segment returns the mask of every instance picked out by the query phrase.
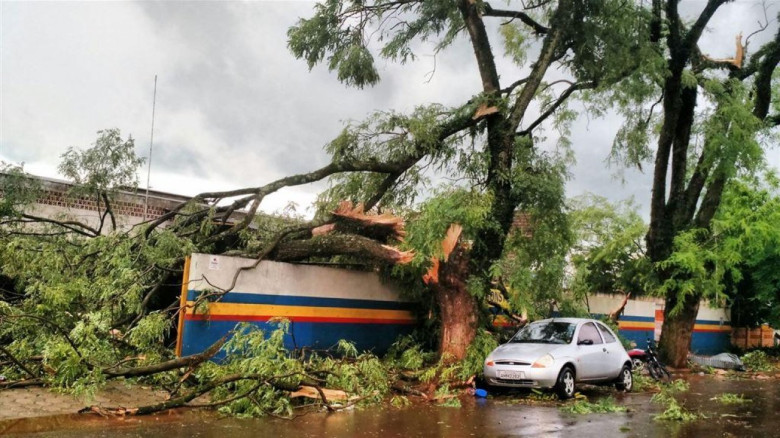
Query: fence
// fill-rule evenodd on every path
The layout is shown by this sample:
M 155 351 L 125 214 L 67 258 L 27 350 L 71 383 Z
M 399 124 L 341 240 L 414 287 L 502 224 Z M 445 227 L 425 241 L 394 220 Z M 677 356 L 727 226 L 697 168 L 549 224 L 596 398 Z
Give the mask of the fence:
M 770 347 L 774 346 L 774 330 L 767 325 L 762 325 L 762 326 L 750 329 L 746 328 L 734 328 L 732 332 L 732 345 L 741 349 L 745 350 L 753 348 Z

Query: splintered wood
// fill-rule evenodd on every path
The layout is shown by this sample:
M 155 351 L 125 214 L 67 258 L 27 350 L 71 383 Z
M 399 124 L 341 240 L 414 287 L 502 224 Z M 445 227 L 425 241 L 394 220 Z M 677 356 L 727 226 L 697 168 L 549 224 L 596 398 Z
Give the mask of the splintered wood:
M 610 321 L 617 322 L 620 316 L 623 312 L 631 296 L 631 291 L 625 294 L 624 298 L 619 306 L 608 315 L 608 318 Z
M 313 237 L 329 235 L 336 232 L 355 235 L 370 239 L 383 250 L 376 252 L 382 254 L 381 259 L 397 264 L 405 264 L 411 262 L 414 256 L 414 251 L 402 251 L 387 242 L 392 241 L 402 241 L 406 235 L 405 224 L 402 218 L 388 213 L 378 214 L 372 214 L 364 212 L 364 204 L 360 203 L 354 206 L 350 201 L 342 201 L 332 213 L 333 217 L 333 222 L 314 228 L 312 232 Z M 364 239 L 364 243 L 371 242 Z
M 734 58 L 720 59 L 715 59 L 708 56 L 703 54 L 703 57 L 707 60 L 713 62 L 726 63 L 731 64 L 738 68 L 741 68 L 744 58 L 744 47 L 742 44 L 742 33 L 739 33 L 736 37 L 736 49 Z
M 457 245 L 462 231 L 462 226 L 458 224 L 452 224 L 448 229 L 444 239 L 441 244 L 443 256 L 442 260 L 446 262 L 454 249 Z M 439 281 L 439 274 L 440 262 L 438 257 L 432 257 L 432 265 L 423 277 L 424 284 L 437 284 Z
M 341 228 L 354 228 L 357 234 L 383 241 L 391 239 L 402 241 L 406 235 L 405 224 L 402 218 L 388 213 L 378 214 L 369 214 L 364 211 L 364 205 L 360 203 L 354 206 L 350 201 L 342 201 L 339 205 L 337 209 L 332 212 L 334 219 L 334 223 L 323 225 L 312 230 L 312 234 L 316 236 L 328 234 Z

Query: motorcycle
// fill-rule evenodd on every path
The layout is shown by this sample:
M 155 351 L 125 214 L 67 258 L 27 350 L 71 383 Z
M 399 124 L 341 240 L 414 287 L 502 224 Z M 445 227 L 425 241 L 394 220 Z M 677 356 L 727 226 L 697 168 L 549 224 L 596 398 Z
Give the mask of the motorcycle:
M 632 361 L 632 368 L 635 370 L 640 371 L 645 368 L 647 369 L 649 375 L 654 379 L 660 381 L 664 380 L 666 381 L 671 380 L 671 374 L 661 362 L 658 358 L 654 340 L 648 339 L 647 342 L 647 350 L 644 350 L 636 348 L 632 349 L 627 352 Z

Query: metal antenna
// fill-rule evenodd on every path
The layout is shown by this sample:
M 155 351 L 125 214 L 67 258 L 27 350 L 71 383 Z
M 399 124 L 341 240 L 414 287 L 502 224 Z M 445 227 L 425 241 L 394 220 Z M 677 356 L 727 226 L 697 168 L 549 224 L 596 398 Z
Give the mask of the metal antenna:
M 150 183 L 150 175 L 152 159 L 152 154 L 154 131 L 155 110 L 156 104 L 157 75 L 155 75 L 154 83 L 153 106 L 150 140 L 149 159 L 147 175 L 147 180 L 145 197 L 144 206 L 143 221 L 145 222 L 147 219 L 148 206 L 148 202 Z

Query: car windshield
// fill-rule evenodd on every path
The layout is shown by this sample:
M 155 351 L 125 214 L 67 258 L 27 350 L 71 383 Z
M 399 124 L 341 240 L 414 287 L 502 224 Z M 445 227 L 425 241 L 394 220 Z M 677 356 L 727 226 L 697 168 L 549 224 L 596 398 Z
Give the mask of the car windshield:
M 571 342 L 575 329 L 575 325 L 571 323 L 565 322 L 550 321 L 546 322 L 533 323 L 525 327 L 516 334 L 510 342 L 517 343 L 539 343 L 562 344 L 567 344 Z

